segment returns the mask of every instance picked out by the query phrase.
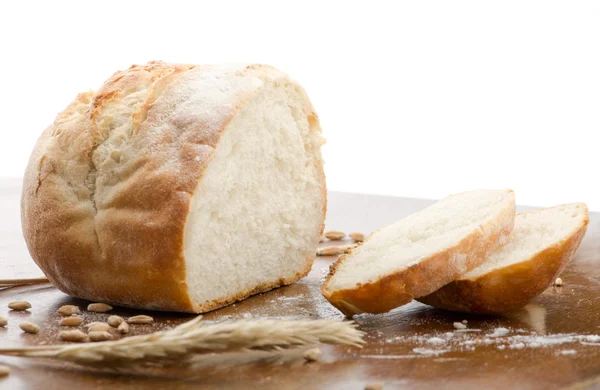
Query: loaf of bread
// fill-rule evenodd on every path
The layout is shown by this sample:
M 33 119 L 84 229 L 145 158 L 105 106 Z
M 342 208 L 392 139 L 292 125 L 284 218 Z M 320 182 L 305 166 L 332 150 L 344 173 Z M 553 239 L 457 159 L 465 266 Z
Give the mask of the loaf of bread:
M 152 62 L 115 73 L 95 92 L 81 93 L 41 135 L 31 156 L 24 178 L 22 197 L 22 229 L 32 257 L 55 286 L 72 296 L 130 307 L 198 313 L 208 311 L 264 291 L 296 281 L 309 273 L 323 226 L 326 203 L 326 189 L 320 148 L 323 143 L 318 118 L 304 90 L 286 75 L 267 65 L 240 66 L 180 65 Z
M 414 298 L 430 294 L 481 264 L 488 254 L 505 242 L 513 227 L 515 215 L 515 199 L 512 190 L 481 190 L 466 192 L 448 197 L 423 210 L 375 232 L 348 254 L 341 257 L 332 267 L 322 287 L 324 297 L 347 316 L 362 313 L 382 313 L 409 302 Z
M 500 314 L 522 307 L 549 287 L 561 271 L 568 265 L 579 246 L 585 234 L 589 220 L 587 207 L 582 203 L 575 203 L 518 214 L 515 219 L 515 226 L 506 244 L 495 251 L 478 267 L 463 275 L 454 281 L 429 295 L 418 298 L 419 301 L 436 307 L 455 311 L 484 314 Z

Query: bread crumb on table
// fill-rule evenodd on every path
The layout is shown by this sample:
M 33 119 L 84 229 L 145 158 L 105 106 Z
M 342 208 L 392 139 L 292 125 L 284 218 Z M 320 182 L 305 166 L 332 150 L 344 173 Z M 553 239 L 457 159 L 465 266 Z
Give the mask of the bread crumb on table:
M 10 367 L 9 367 L 5 365 L 0 365 L 0 377 L 4 377 L 9 375 L 10 373 Z
M 454 322 L 453 325 L 455 329 L 466 329 L 467 327 L 464 323 L 458 322 Z
M 373 383 L 368 383 L 364 388 L 364 390 L 382 390 L 383 388 L 383 383 L 381 382 L 371 382 Z
M 560 277 L 558 279 L 557 277 L 554 283 L 555 286 L 563 286 L 564 282 L 563 281 Z

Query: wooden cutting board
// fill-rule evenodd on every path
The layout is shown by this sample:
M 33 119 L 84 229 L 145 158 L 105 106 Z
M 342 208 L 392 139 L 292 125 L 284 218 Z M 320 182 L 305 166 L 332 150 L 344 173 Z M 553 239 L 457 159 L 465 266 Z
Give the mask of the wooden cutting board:
M 1 389 L 138 389 L 179 389 L 196 388 L 219 389 L 363 389 L 367 383 L 378 381 L 385 383 L 385 389 L 406 388 L 426 389 L 453 388 L 460 389 L 521 388 L 526 389 L 584 388 L 598 386 L 600 377 L 600 215 L 593 212 L 587 235 L 574 262 L 562 276 L 566 284 L 561 288 L 552 287 L 524 309 L 503 317 L 471 316 L 441 311 L 415 302 L 384 315 L 360 316 L 356 319 L 361 329 L 367 332 L 367 344 L 363 349 L 325 346 L 323 362 L 261 363 L 238 367 L 214 367 L 192 370 L 182 367 L 165 370 L 148 370 L 132 374 L 100 371 L 61 363 L 0 356 L 0 363 L 10 365 L 12 369 L 10 376 L 0 380 Z M 9 317 L 9 328 L 0 330 L 0 347 L 57 343 L 58 319 L 57 308 L 65 304 L 74 304 L 84 308 L 88 302 L 67 296 L 47 284 L 0 290 L 0 314 Z M 342 318 L 341 314 L 322 298 L 319 291 L 321 281 L 334 257 L 317 259 L 309 276 L 296 284 L 268 292 L 205 315 L 207 321 L 244 318 Z M 367 233 L 429 205 L 431 201 L 355 194 L 330 193 L 327 226 L 332 229 Z M 21 235 L 19 213 L 20 180 L 3 178 L 0 182 L 0 252 L 1 278 L 37 277 L 42 274 L 29 256 Z M 171 327 L 188 320 L 193 316 L 116 308 L 111 314 L 121 315 L 150 314 L 157 320 L 155 324 L 134 326 L 133 335 Z M 29 313 L 9 312 L 7 302 L 23 298 L 34 305 Z M 39 335 L 23 334 L 17 326 L 22 319 L 39 323 L 42 330 Z M 105 320 L 108 314 L 85 313 L 86 321 Z M 454 331 L 453 322 L 468 320 L 466 331 Z

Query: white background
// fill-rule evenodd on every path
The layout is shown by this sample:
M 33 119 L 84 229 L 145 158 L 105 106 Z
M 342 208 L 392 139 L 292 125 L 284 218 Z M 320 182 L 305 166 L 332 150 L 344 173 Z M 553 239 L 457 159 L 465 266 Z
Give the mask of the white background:
M 513 187 L 521 204 L 546 205 L 583 200 L 594 210 L 600 210 L 598 134 L 600 127 L 600 2 L 572 1 L 462 1 L 366 2 L 302 1 L 187 2 L 171 1 L 32 2 L 5 1 L 0 4 L 0 106 L 4 139 L 0 146 L 0 176 L 21 176 L 36 138 L 79 91 L 96 88 L 116 70 L 155 59 L 189 63 L 248 62 L 270 63 L 290 74 L 304 86 L 318 111 L 328 143 L 324 148 L 329 189 L 337 190 L 433 198 L 473 188 Z

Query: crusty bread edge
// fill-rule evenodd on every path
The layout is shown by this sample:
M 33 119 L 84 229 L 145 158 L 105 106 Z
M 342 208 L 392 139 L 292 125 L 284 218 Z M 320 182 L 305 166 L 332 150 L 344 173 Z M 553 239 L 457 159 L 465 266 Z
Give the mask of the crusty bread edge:
M 513 201 L 493 219 L 468 235 L 457 244 L 424 258 L 416 264 L 381 277 L 375 281 L 358 285 L 351 289 L 332 291 L 328 289 L 328 283 L 338 268 L 352 252 L 342 256 L 330 267 L 330 271 L 321 289 L 323 296 L 334 306 L 348 317 L 365 312 L 374 314 L 387 312 L 399 306 L 409 303 L 413 298 L 428 295 L 456 279 L 466 272 L 480 265 L 488 255 L 505 241 L 511 232 L 514 225 L 515 212 L 514 191 L 509 191 Z M 461 256 L 466 257 L 462 261 Z
M 586 232 L 589 221 L 586 207 L 586 216 L 582 223 L 569 237 L 541 251 L 526 261 L 492 270 L 483 275 L 474 278 L 457 280 L 428 295 L 417 299 L 423 303 L 447 310 L 480 314 L 499 314 L 521 308 L 548 288 L 559 274 L 570 262 L 578 248 Z

